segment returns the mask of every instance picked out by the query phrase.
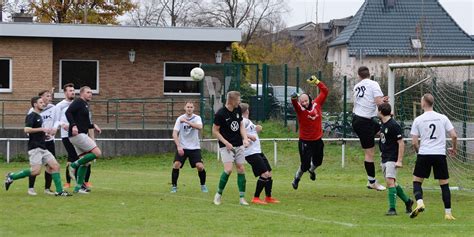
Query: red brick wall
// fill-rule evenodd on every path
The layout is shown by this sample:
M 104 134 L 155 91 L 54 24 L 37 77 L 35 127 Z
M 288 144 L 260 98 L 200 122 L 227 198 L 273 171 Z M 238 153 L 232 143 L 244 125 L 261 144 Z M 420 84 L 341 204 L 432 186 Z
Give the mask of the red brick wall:
M 94 95 L 92 106 L 95 121 L 103 122 L 108 118 L 113 121 L 113 111 L 115 107 L 111 108 L 108 115 L 105 100 L 112 98 L 138 98 L 163 97 L 172 98 L 176 101 L 182 101 L 190 96 L 163 96 L 163 84 L 164 62 L 170 61 L 183 62 L 199 62 L 209 64 L 215 64 L 215 51 L 220 50 L 223 54 L 223 62 L 230 62 L 230 52 L 226 51 L 226 47 L 230 47 L 230 43 L 214 42 L 145 41 L 74 39 L 56 39 L 14 38 L 2 37 L 0 41 L 0 57 L 7 57 L 12 58 L 13 66 L 13 93 L 0 93 L 0 100 L 7 99 L 19 99 L 28 100 L 41 90 L 56 87 L 55 92 L 60 92 L 59 83 L 59 59 L 99 60 L 99 94 Z M 8 127 L 10 123 L 16 126 L 22 126 L 25 111 L 30 107 L 28 101 L 20 102 L 7 102 L 5 106 L 4 124 Z M 177 114 L 183 113 L 182 103 L 175 104 L 172 116 L 167 113 L 170 104 L 148 104 L 145 109 L 151 120 L 173 120 Z M 127 107 L 123 104 L 119 109 L 128 115 L 121 116 L 123 121 L 138 122 L 142 120 L 140 112 L 142 106 L 138 104 Z M 128 53 L 129 49 L 134 49 L 136 53 L 136 58 L 133 64 L 129 62 Z M 197 103 L 195 112 L 199 113 L 199 103 Z M 198 102 L 199 97 L 195 95 L 195 101 Z
M 2 102 L 0 105 L 0 113 L 5 113 L 0 115 L 0 121 L 2 125 L 14 124 L 17 126 L 23 126 L 26 113 L 31 106 L 29 101 L 16 101 L 19 100 L 28 100 L 32 97 L 37 95 L 40 90 L 49 89 L 52 87 L 52 51 L 52 39 L 24 38 L 0 37 L 0 57 L 5 58 L 10 58 L 12 65 L 12 92 L 0 92 L 0 99 Z
M 215 58 L 214 54 L 218 50 L 225 52 L 223 56 L 223 61 L 230 61 L 230 52 L 226 52 L 225 49 L 231 43 L 209 42 L 182 42 L 158 41 L 103 40 L 67 39 L 55 39 L 54 44 L 53 71 L 53 83 L 57 88 L 59 84 L 59 59 L 68 59 L 99 60 L 99 94 L 93 97 L 97 99 L 120 98 L 132 98 L 163 97 L 163 78 L 164 62 L 168 61 L 189 62 L 197 62 L 215 64 Z M 129 49 L 134 49 L 136 53 L 136 58 L 133 64 L 129 62 L 128 53 Z
M 12 83 L 13 93 L 0 93 L 0 99 L 29 99 L 37 94 L 40 90 L 51 88 L 53 84 L 52 79 L 52 63 L 53 47 L 51 39 L 29 38 L 0 37 L 0 57 L 12 58 Z

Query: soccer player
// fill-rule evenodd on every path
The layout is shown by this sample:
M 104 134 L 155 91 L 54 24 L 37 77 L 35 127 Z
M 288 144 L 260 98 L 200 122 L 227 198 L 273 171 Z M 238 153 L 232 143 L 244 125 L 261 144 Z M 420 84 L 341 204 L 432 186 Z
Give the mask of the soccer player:
M 234 161 L 237 171 L 237 181 L 240 197 L 239 201 L 241 205 L 249 205 L 244 198 L 246 185 L 245 172 L 244 166 L 245 160 L 244 151 L 244 147 L 248 146 L 248 140 L 245 129 L 242 122 L 243 118 L 242 117 L 241 109 L 239 105 L 241 100 L 239 91 L 229 91 L 227 94 L 227 100 L 225 106 L 217 111 L 214 118 L 214 122 L 212 130 L 213 134 L 219 141 L 219 150 L 222 160 L 224 166 L 224 170 L 221 175 L 217 192 L 214 198 L 214 205 L 220 205 L 222 194 L 232 170 Z
M 353 129 L 358 136 L 362 147 L 364 149 L 365 157 L 364 165 L 368 178 L 367 188 L 382 191 L 386 189 L 384 186 L 379 184 L 375 178 L 375 167 L 374 163 L 375 143 L 375 135 L 380 131 L 380 125 L 372 119 L 377 116 L 377 106 L 385 102 L 388 102 L 388 97 L 384 97 L 380 87 L 378 83 L 370 79 L 369 69 L 362 65 L 358 70 L 358 74 L 360 81 L 355 85 L 353 90 L 354 94 L 354 102 L 352 124 Z
M 249 146 L 245 148 L 244 152 L 245 158 L 252 167 L 253 172 L 256 178 L 258 176 L 254 197 L 251 202 L 255 204 L 260 204 L 265 205 L 268 203 L 279 203 L 280 201 L 276 199 L 271 196 L 273 182 L 272 178 L 271 167 L 267 159 L 261 150 L 260 142 L 258 134 L 263 128 L 259 125 L 254 125 L 250 119 L 249 121 L 249 105 L 245 103 L 240 103 L 243 119 L 243 124 L 246 130 L 247 136 L 249 140 Z M 263 200 L 260 199 L 260 195 L 265 187 L 266 198 Z
M 445 115 L 438 113 L 433 110 L 434 98 L 431 94 L 427 93 L 421 99 L 421 106 L 424 111 L 424 113 L 416 118 L 412 124 L 411 131 L 413 147 L 417 153 L 417 158 L 413 174 L 413 190 L 415 198 L 417 202 L 417 206 L 410 215 L 411 219 L 415 217 L 420 213 L 424 211 L 425 207 L 423 200 L 422 182 L 425 178 L 429 178 L 432 169 L 433 167 L 434 178 L 439 180 L 439 184 L 441 188 L 443 202 L 445 209 L 445 220 L 456 220 L 451 212 L 451 196 L 449 186 L 449 176 L 446 155 L 446 133 L 448 133 L 451 139 L 451 147 L 447 149 L 450 155 L 455 155 L 457 147 L 457 134 L 451 122 Z
M 183 166 L 188 157 L 191 168 L 197 168 L 201 186 L 201 191 L 207 194 L 208 190 L 206 184 L 206 172 L 203 164 L 200 147 L 199 132 L 203 127 L 202 121 L 199 115 L 194 114 L 194 103 L 190 101 L 186 101 L 184 107 L 185 113 L 177 118 L 172 135 L 178 151 L 176 153 L 172 171 L 172 186 L 171 193 L 177 193 L 177 182 L 179 175 L 179 171 Z
M 59 116 L 56 108 L 54 104 L 52 104 L 52 94 L 50 90 L 44 90 L 37 93 L 42 99 L 46 106 L 41 112 L 41 116 L 43 120 L 42 126 L 49 129 L 46 135 L 46 149 L 54 156 L 56 156 L 55 151 L 55 143 L 54 138 L 58 128 L 59 124 L 57 121 Z M 45 186 L 44 193 L 50 195 L 55 195 L 55 192 L 51 191 L 52 178 L 50 173 L 45 170 Z M 28 194 L 33 196 L 37 195 L 34 187 L 36 179 L 36 175 L 29 176 L 29 183 Z M 32 113 L 34 111 L 34 107 L 29 109 L 28 114 Z
M 40 97 L 33 97 L 31 101 L 33 112 L 26 115 L 24 132 L 29 134 L 28 147 L 28 153 L 31 167 L 15 173 L 7 173 L 5 181 L 5 189 L 8 190 L 13 181 L 30 176 L 37 176 L 41 171 L 41 166 L 45 165 L 47 173 L 50 173 L 56 188 L 55 196 L 70 196 L 72 195 L 63 190 L 59 171 L 60 167 L 54 156 L 46 148 L 46 135 L 54 133 L 54 128 L 48 128 L 43 126 L 43 120 L 40 114 L 46 105 Z
M 66 183 L 63 188 L 70 188 L 71 178 L 69 174 L 69 167 L 70 163 L 76 161 L 78 157 L 74 147 L 69 140 L 69 136 L 68 132 L 69 126 L 65 113 L 69 106 L 75 98 L 75 93 L 74 84 L 68 83 L 63 86 L 64 99 L 55 106 L 59 112 L 60 131 L 63 144 L 68 154 L 68 161 L 66 167 Z M 89 164 L 85 178 L 85 188 L 88 188 L 88 182 L 90 174 L 90 166 Z
M 74 189 L 75 193 L 87 194 L 89 191 L 83 188 L 84 180 L 87 169 L 87 164 L 97 158 L 101 156 L 101 151 L 93 139 L 88 136 L 89 129 L 93 129 L 101 134 L 101 130 L 98 125 L 91 123 L 90 116 L 89 106 L 88 102 L 90 102 L 92 98 L 92 92 L 91 88 L 87 86 L 80 87 L 80 97 L 74 100 L 66 111 L 66 115 L 69 125 L 69 140 L 74 146 L 79 159 L 70 163 L 69 170 L 71 178 L 74 178 L 75 171 L 77 168 L 77 183 Z
M 299 98 L 299 103 L 298 100 L 298 96 L 296 92 L 292 94 L 291 101 L 296 112 L 299 124 L 300 124 L 298 148 L 299 148 L 300 160 L 301 164 L 295 175 L 292 185 L 295 190 L 297 189 L 300 180 L 304 172 L 308 171 L 310 175 L 310 179 L 314 181 L 316 180 L 316 168 L 322 165 L 324 153 L 324 144 L 322 140 L 323 133 L 322 128 L 322 108 L 329 92 L 329 91 L 325 84 L 319 80 L 316 76 L 312 76 L 306 81 L 311 85 L 319 87 L 320 93 L 316 99 L 312 100 L 309 94 L 302 94 Z
M 405 145 L 403 139 L 401 126 L 391 117 L 391 105 L 388 103 L 383 103 L 378 106 L 378 115 L 382 122 L 380 130 L 380 136 L 379 145 L 381 153 L 382 163 L 381 162 L 382 169 L 388 188 L 389 211 L 385 214 L 389 216 L 397 215 L 396 208 L 396 200 L 397 196 L 405 202 L 406 213 L 411 213 L 412 211 L 413 200 L 408 197 L 401 186 L 397 182 L 397 169 L 402 167 Z

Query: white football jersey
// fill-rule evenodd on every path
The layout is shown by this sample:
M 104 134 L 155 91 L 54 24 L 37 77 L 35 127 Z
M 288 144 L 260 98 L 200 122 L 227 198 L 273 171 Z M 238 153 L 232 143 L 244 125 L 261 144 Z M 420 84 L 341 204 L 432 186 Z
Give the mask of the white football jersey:
M 420 140 L 420 146 L 418 154 L 429 155 L 446 155 L 446 135 L 450 130 L 455 129 L 450 121 L 445 115 L 438 113 L 434 111 L 428 111 L 417 117 L 414 121 L 411 128 L 411 135 L 419 136 Z
M 57 104 L 56 107 L 60 113 L 59 120 L 61 134 L 61 138 L 67 138 L 68 136 L 68 130 L 66 130 L 61 126 L 66 125 L 70 124 L 69 123 L 67 120 L 65 113 L 72 102 L 72 101 L 63 100 Z
M 59 114 L 54 104 L 48 104 L 40 114 L 43 120 L 42 128 L 58 128 L 59 124 L 59 118 L 58 120 Z M 54 137 L 52 137 L 46 136 L 46 141 L 50 141 L 54 140 Z M 27 114 L 28 114 L 32 113 L 34 109 L 30 107 L 30 109 Z
M 362 80 L 354 86 L 353 92 L 354 100 L 354 104 L 353 113 L 360 117 L 371 118 L 377 116 L 377 106 L 375 102 L 375 98 L 380 96 L 384 96 L 378 83 L 367 78 Z
M 182 148 L 191 150 L 200 149 L 199 130 L 192 127 L 189 124 L 180 122 L 181 118 L 184 118 L 191 123 L 202 124 L 202 121 L 200 116 L 194 114 L 190 117 L 188 117 L 185 113 L 177 118 L 174 128 L 175 131 L 178 131 L 179 141 Z
M 256 139 L 255 141 L 251 141 L 249 138 L 249 145 L 244 151 L 244 156 L 248 156 L 259 153 L 263 153 L 261 151 L 261 147 L 259 138 L 258 134 L 256 130 L 256 125 L 254 125 L 252 121 L 246 118 L 243 118 L 243 124 L 246 130 L 247 135 L 252 135 L 256 137 Z

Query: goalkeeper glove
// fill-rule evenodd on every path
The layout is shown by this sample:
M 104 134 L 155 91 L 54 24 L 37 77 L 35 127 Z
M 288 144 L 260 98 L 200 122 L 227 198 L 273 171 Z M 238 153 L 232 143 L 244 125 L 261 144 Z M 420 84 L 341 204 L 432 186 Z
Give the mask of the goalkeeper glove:
M 318 76 L 313 75 L 305 81 L 309 82 L 307 83 L 314 85 L 318 85 L 320 81 L 317 77 Z
M 291 94 L 291 99 L 297 99 L 299 97 L 298 93 L 294 92 Z

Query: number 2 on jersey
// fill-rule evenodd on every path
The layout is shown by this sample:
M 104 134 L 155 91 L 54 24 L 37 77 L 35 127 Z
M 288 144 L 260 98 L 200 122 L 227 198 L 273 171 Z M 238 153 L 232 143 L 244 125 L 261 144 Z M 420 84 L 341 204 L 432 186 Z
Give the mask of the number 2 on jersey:
M 366 89 L 365 86 L 360 86 L 362 87 L 357 87 L 355 90 L 357 91 L 357 95 L 355 96 L 359 97 L 363 97 L 365 93 Z
M 430 134 L 430 139 L 437 139 L 437 137 L 433 136 L 435 132 L 436 128 L 436 125 L 434 124 L 430 124 L 429 127 L 430 128 L 432 129 L 431 136 Z

